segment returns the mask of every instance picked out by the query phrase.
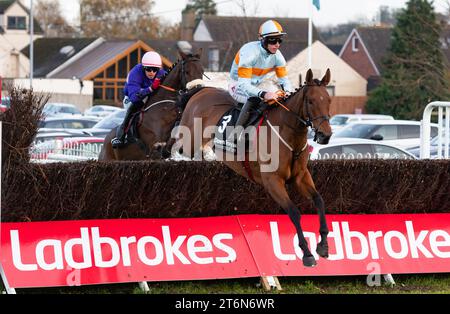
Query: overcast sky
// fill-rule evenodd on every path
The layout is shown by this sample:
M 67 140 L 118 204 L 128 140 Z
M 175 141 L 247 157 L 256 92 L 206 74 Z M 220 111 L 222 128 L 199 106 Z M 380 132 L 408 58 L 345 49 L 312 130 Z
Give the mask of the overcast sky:
M 313 9 L 313 20 L 315 24 L 320 26 L 329 25 L 334 25 L 363 18 L 370 20 L 373 18 L 381 5 L 385 5 L 394 8 L 403 8 L 408 0 L 320 0 L 321 7 L 320 11 Z M 243 15 L 243 10 L 240 4 L 245 3 L 246 16 L 271 16 L 294 17 L 308 17 L 311 0 L 215 0 L 219 15 Z M 155 5 L 153 9 L 154 13 L 172 23 L 181 21 L 181 10 L 186 6 L 187 0 L 154 0 Z M 59 0 L 64 14 L 70 22 L 76 21 L 78 16 L 79 8 L 79 0 Z M 435 7 L 438 12 L 442 12 L 446 11 L 448 0 L 434 0 Z

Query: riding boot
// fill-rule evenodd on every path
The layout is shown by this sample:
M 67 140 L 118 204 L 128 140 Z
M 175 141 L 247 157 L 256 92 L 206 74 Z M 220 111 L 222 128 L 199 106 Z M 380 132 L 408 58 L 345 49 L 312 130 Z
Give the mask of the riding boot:
M 256 97 L 250 97 L 243 106 L 241 110 L 238 118 L 235 125 L 236 130 L 239 126 L 240 127 L 244 128 L 246 123 L 247 123 L 250 116 L 250 112 L 255 109 L 257 108 L 261 101 L 260 98 Z M 240 132 L 238 135 L 238 141 L 242 140 L 241 139 L 241 134 L 244 132 Z
M 115 148 L 119 148 L 124 146 L 125 144 L 125 129 L 127 126 L 132 116 L 135 111 L 135 106 L 131 105 L 127 110 L 125 117 L 122 123 L 119 127 L 116 134 L 116 137 L 111 140 L 112 147 Z

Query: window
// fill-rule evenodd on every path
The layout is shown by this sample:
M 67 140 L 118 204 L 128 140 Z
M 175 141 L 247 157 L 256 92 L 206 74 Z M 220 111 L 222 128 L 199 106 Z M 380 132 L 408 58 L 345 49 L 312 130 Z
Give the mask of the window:
M 420 138 L 420 126 L 418 125 L 399 125 L 399 138 L 403 139 L 414 138 Z
M 355 52 L 359 51 L 359 38 L 356 36 L 355 35 L 352 39 L 352 51 Z
M 335 95 L 335 86 L 326 86 L 327 91 L 330 97 L 336 96 Z
M 15 16 L 8 16 L 8 23 L 7 28 L 9 29 L 22 30 L 26 30 L 26 19 L 25 17 Z
M 82 122 L 76 121 L 67 121 L 63 123 L 64 127 L 65 128 L 80 129 L 85 128 L 85 126 Z
M 375 131 L 370 135 L 372 136 L 377 135 L 381 135 L 383 138 L 383 140 L 391 140 L 398 139 L 397 130 L 397 125 L 384 125 L 382 126 L 381 126 Z
M 63 128 L 63 123 L 60 121 L 50 121 L 46 123 L 45 124 L 44 128 Z

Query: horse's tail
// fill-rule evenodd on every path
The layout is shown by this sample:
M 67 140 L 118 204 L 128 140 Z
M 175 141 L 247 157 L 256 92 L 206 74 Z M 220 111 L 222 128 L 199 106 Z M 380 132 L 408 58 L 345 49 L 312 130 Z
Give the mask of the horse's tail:
M 205 88 L 205 86 L 197 86 L 182 93 L 178 95 L 177 99 L 176 104 L 180 111 L 183 112 L 185 108 L 187 103 L 190 99 L 192 97 L 201 90 Z

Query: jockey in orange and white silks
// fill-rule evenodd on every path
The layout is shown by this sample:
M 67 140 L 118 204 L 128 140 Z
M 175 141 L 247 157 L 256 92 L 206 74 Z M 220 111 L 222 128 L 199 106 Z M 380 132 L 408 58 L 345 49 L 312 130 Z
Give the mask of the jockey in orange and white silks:
M 264 99 L 264 94 L 269 92 L 260 89 L 258 86 L 270 72 L 275 71 L 279 83 L 285 91 L 292 91 L 292 86 L 287 76 L 286 65 L 285 59 L 279 49 L 282 39 L 285 34 L 280 24 L 272 19 L 262 24 L 259 31 L 260 41 L 254 41 L 243 45 L 236 55 L 231 68 L 230 75 L 229 91 L 232 97 L 239 102 L 245 103 L 248 98 L 253 97 L 257 97 Z
M 286 34 L 279 23 L 273 20 L 268 20 L 261 25 L 259 31 L 259 41 L 250 42 L 242 46 L 235 56 L 230 72 L 230 80 L 228 90 L 231 96 L 237 101 L 244 104 L 236 123 L 235 128 L 244 126 L 248 120 L 250 111 L 257 109 L 262 100 L 268 101 L 279 98 L 279 93 L 268 91 L 262 89 L 258 86 L 270 72 L 274 71 L 277 77 L 279 83 L 284 91 L 288 92 L 292 92 L 292 85 L 288 79 L 285 59 L 279 49 L 282 42 L 282 38 Z

